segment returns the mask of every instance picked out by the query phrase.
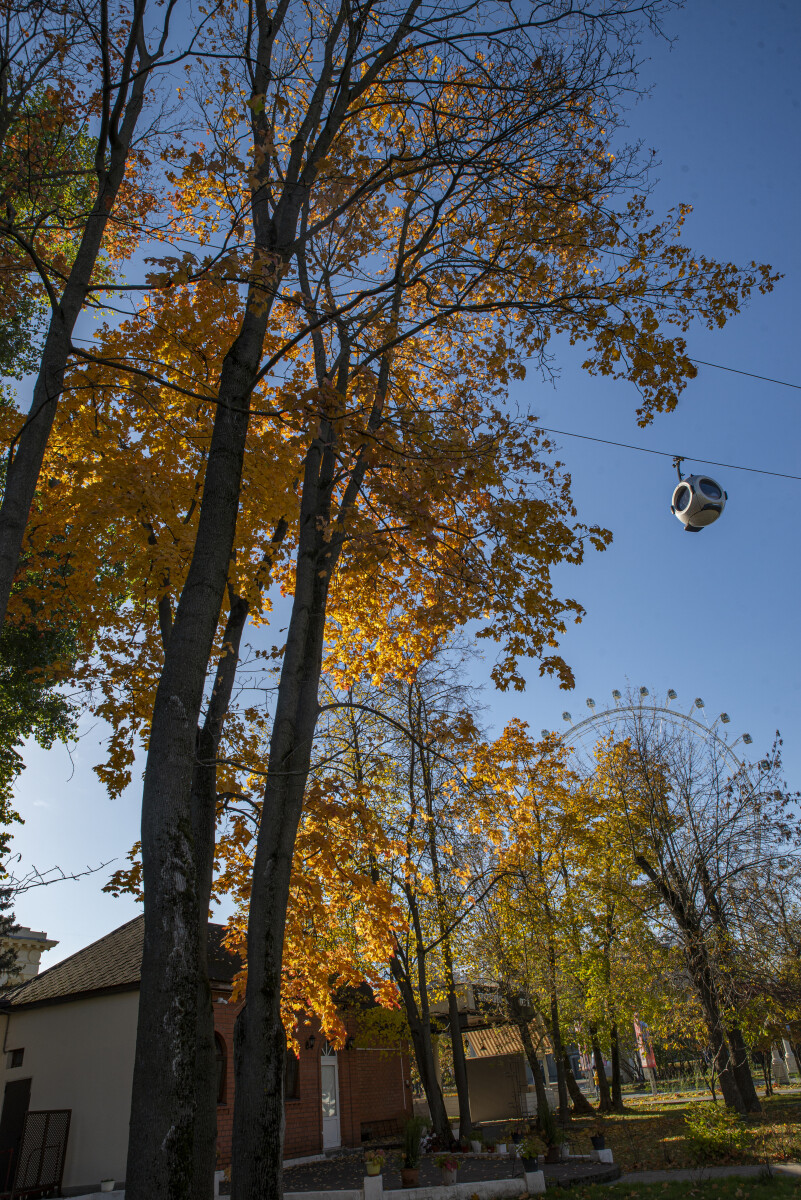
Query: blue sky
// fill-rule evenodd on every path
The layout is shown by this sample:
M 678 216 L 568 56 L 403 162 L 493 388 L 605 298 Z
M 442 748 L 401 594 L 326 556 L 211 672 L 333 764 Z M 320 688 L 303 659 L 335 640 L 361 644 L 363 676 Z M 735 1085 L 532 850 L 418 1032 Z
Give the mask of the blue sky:
M 591 553 L 582 569 L 560 571 L 559 586 L 584 604 L 588 616 L 564 638 L 562 652 L 576 673 L 576 692 L 567 694 L 530 667 L 527 692 L 485 696 L 496 726 L 517 715 L 534 727 L 563 728 L 562 710 L 586 716 L 585 697 L 611 701 L 611 688 L 646 685 L 655 693 L 675 687 L 686 712 L 695 696 L 703 696 L 709 716 L 726 709 L 736 734 L 748 729 L 759 754 L 779 727 L 785 736 L 785 773 L 792 788 L 801 787 L 801 750 L 797 745 L 801 704 L 798 604 L 801 483 L 709 467 L 730 494 L 723 518 L 703 534 L 688 536 L 668 510 L 676 475 L 669 460 L 563 437 L 560 456 L 569 464 L 581 517 L 613 529 L 614 545 L 602 555 Z M 801 5 L 770 0 L 692 0 L 667 23 L 675 44 L 649 42 L 641 79 L 653 89 L 628 115 L 632 134 L 660 152 L 653 203 L 658 212 L 683 200 L 694 205 L 685 239 L 700 252 L 737 263 L 768 262 L 785 275 L 771 296 L 759 297 L 722 331 L 694 330 L 689 337 L 690 354 L 700 359 L 801 384 L 799 317 L 801 310 L 801 238 L 798 225 L 801 188 Z M 801 475 L 801 392 L 703 366 L 673 414 L 660 417 L 644 432 L 635 425 L 636 394 L 630 386 L 587 377 L 576 354 L 565 348 L 556 385 L 539 381 L 533 371 L 514 396 L 538 415 L 544 425 L 684 454 L 685 468 L 705 458 Z M 138 836 L 138 787 L 112 803 L 91 772 L 104 731 L 87 720 L 83 740 L 71 750 L 29 748 L 16 796 L 25 825 L 14 838 L 24 864 L 73 870 L 123 856 Z M 51 964 L 136 914 L 135 903 L 102 894 L 111 867 L 84 879 L 30 892 L 18 902 L 17 919 L 60 940 L 42 964 Z

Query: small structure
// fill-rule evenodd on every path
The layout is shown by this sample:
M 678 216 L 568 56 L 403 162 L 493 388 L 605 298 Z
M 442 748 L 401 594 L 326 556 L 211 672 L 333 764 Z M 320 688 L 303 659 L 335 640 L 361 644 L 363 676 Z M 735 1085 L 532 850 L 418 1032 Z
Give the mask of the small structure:
M 37 976 L 39 972 L 41 955 L 45 951 L 58 945 L 58 940 L 48 939 L 46 933 L 33 930 L 24 926 L 18 926 L 12 933 L 0 939 L 0 950 L 13 949 L 17 959 L 16 969 L 10 973 L 0 973 L 0 990 L 15 986 Z
M 513 1024 L 503 1024 L 478 1028 L 468 1028 L 463 1035 L 467 1069 L 471 1117 L 478 1122 L 488 1122 L 537 1114 L 537 1102 L 532 1071 L 524 1051 L 519 1031 Z M 553 1096 L 549 1094 L 549 1100 L 553 1108 Z M 547 1068 L 547 1061 L 540 1066 Z
M 137 1020 L 144 917 L 138 917 L 4 995 L 0 1000 L 5 1019 L 5 1055 L 0 1062 L 0 1174 L 12 1179 L 27 1112 L 71 1113 L 62 1185 L 66 1194 L 94 1191 L 102 1178 L 124 1181 Z M 313 1156 L 340 1145 L 360 1145 L 364 1131 L 398 1129 L 412 1110 L 408 1057 L 398 1049 L 359 1044 L 358 1013 L 343 1012 L 350 1049 L 336 1051 L 315 1023 L 303 1027 L 298 1057 L 288 1049 L 285 1085 L 286 1158 Z M 223 946 L 224 926 L 209 926 L 209 971 L 214 1007 L 218 1070 L 217 1110 L 218 1150 L 222 1166 L 230 1161 L 233 1102 L 233 1028 L 240 1005 L 232 1001 L 233 981 L 241 963 Z M 362 1007 L 376 1003 L 366 987 L 360 999 Z

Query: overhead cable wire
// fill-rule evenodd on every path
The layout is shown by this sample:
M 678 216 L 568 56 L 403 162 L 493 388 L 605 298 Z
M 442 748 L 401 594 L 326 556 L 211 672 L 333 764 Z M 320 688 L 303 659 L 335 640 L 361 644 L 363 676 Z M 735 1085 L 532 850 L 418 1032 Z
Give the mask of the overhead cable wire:
M 612 446 L 651 454 L 668 458 L 684 460 L 731 469 L 766 475 L 790 480 L 801 481 L 801 476 L 717 461 L 701 459 L 693 455 L 678 455 L 670 452 L 648 448 L 583 434 L 550 428 L 538 424 L 537 428 L 542 431 L 562 436 L 572 437 Z
M 711 363 L 704 360 L 700 360 L 693 358 L 688 359 L 695 364 L 714 368 L 756 379 L 792 388 L 797 390 L 801 390 L 801 384 L 779 380 L 759 374 L 750 372 L 720 364 Z

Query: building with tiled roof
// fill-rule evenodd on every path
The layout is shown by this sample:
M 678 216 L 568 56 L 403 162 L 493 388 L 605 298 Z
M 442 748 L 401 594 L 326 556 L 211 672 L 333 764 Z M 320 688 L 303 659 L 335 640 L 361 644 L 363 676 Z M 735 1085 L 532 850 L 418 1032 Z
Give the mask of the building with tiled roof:
M 62 1186 L 65 1195 L 96 1191 L 102 1178 L 124 1181 L 136 1035 L 144 919 L 141 915 L 0 997 L 0 1017 L 5 1023 L 4 1056 L 0 1061 L 3 1106 L 0 1115 L 0 1194 L 9 1191 L 22 1162 L 26 1114 L 54 1113 L 66 1128 Z M 285 1105 L 285 1152 L 288 1158 L 310 1156 L 339 1145 L 360 1145 L 364 1134 L 383 1126 L 398 1128 L 412 1111 L 409 1060 L 401 1051 L 359 1043 L 357 1005 L 352 1015 L 343 1014 L 349 1032 L 348 1049 L 337 1053 L 313 1022 L 301 1030 L 299 1057 L 288 1051 Z M 232 1000 L 233 983 L 242 963 L 223 945 L 224 926 L 209 926 L 208 958 L 218 1059 L 217 1102 L 218 1152 L 223 1165 L 229 1160 L 233 1109 L 233 1031 L 240 1004 Z M 375 1003 L 369 990 L 360 996 L 360 1007 Z
M 138 990 L 144 934 L 144 916 L 140 915 L 33 978 L 10 990 L 0 1000 L 0 1007 L 25 1008 L 63 1002 L 86 996 Z M 240 966 L 238 958 L 223 947 L 225 926 L 209 924 L 208 953 L 210 980 L 217 991 L 230 993 L 233 979 Z

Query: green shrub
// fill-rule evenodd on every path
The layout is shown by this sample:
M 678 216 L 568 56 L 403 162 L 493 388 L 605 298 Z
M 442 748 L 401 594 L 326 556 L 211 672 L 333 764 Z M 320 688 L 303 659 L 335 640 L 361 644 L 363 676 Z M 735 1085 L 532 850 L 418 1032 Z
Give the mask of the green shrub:
M 403 1168 L 412 1169 L 419 1167 L 421 1152 L 421 1140 L 427 1123 L 421 1116 L 413 1116 L 405 1123 L 404 1130 L 403 1159 Z
M 686 1135 L 691 1148 L 699 1161 L 742 1157 L 748 1150 L 748 1133 L 739 1116 L 722 1105 L 712 1103 L 692 1104 L 685 1116 Z

